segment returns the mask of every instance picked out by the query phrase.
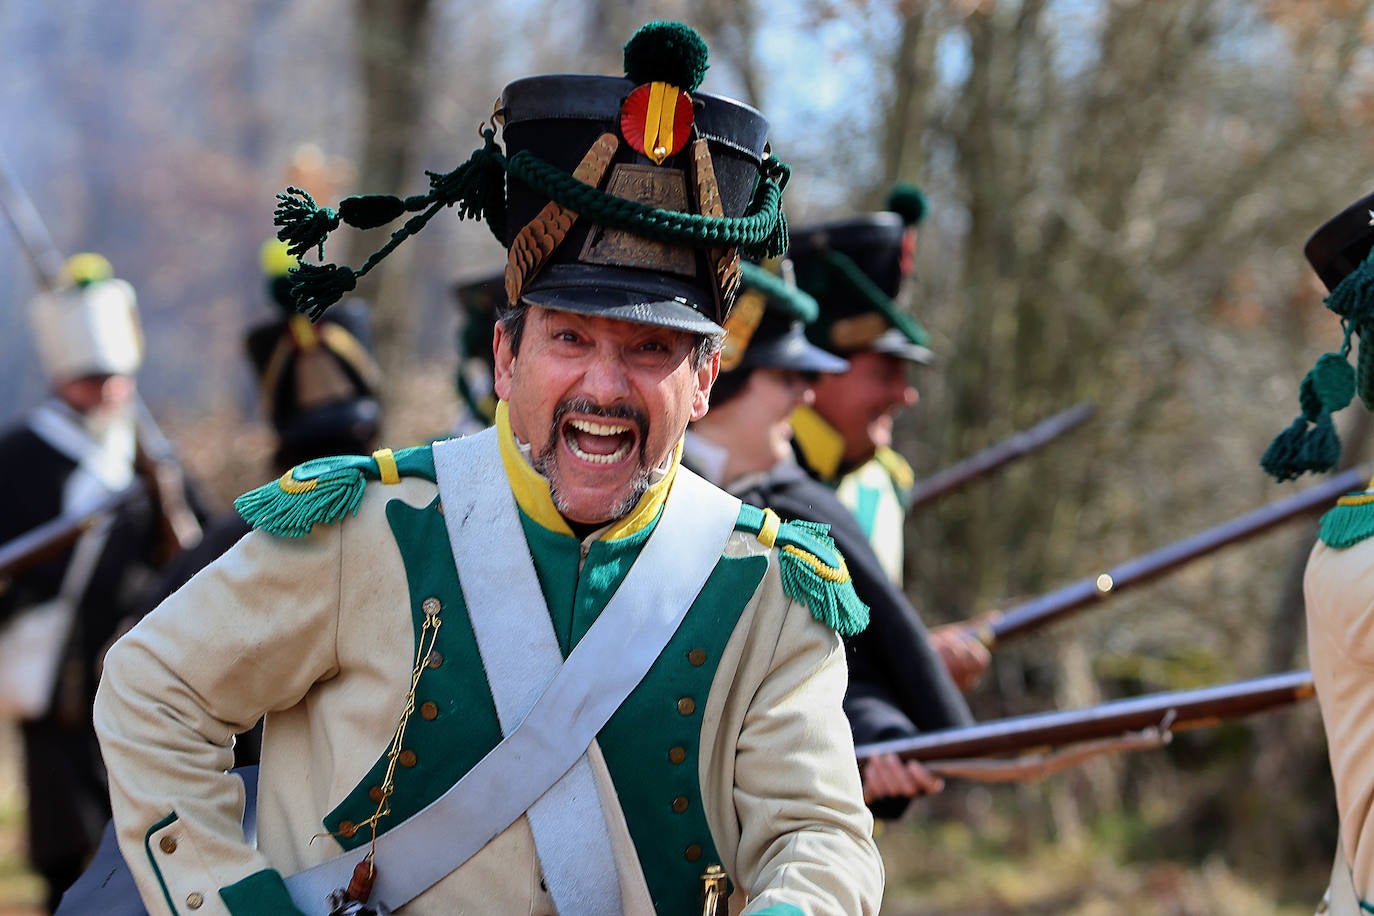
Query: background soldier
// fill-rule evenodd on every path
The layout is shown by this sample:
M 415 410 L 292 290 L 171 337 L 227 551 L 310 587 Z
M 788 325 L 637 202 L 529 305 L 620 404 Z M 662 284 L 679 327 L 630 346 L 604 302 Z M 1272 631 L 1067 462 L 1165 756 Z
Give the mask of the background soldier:
M 857 594 L 870 608 L 870 627 L 846 640 L 850 674 L 844 707 L 857 745 L 973 723 L 968 707 L 930 643 L 928 632 L 903 595 L 888 579 L 854 518 L 828 487 L 806 474 L 793 457 L 789 417 L 802 405 L 810 403 L 816 378 L 847 371 L 848 363 L 806 340 L 804 324 L 817 318 L 816 301 L 787 281 L 755 265 L 746 265 L 743 293 L 727 324 L 721 372 L 712 393 L 712 410 L 689 431 L 684 461 L 748 503 L 775 511 L 784 519 L 825 523 L 844 557 Z M 872 757 L 863 772 L 866 799 L 878 816 L 897 817 L 913 795 L 937 791 L 942 785 L 917 763 L 904 765 L 891 755 Z
M 0 621 L 17 622 L 20 614 L 49 613 L 52 649 L 35 658 L 7 658 L 6 668 L 29 671 L 36 681 L 50 686 L 30 709 L 6 704 L 22 721 L 28 801 L 29 854 L 33 867 L 47 883 L 49 910 L 81 870 L 109 813 L 105 776 L 89 715 L 104 649 L 129 622 L 154 571 L 199 536 L 199 513 L 163 438 L 138 400 L 134 376 L 145 357 L 133 286 L 113 276 L 107 260 L 87 253 L 67 260 L 65 288 L 38 296 L 30 307 L 37 347 L 52 395 L 0 436 L 0 506 L 0 544 L 62 516 L 79 517 L 114 494 L 129 490 L 131 495 L 97 520 L 71 548 L 18 572 L 11 581 L 0 581 Z

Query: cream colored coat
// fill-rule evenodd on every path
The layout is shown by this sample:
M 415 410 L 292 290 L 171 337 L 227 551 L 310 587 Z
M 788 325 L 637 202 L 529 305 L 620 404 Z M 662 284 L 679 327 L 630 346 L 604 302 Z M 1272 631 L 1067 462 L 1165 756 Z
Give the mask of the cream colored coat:
M 1374 538 L 1338 551 L 1318 541 L 1309 558 L 1304 580 L 1310 663 L 1326 735 L 1339 812 L 1341 841 L 1352 871 L 1354 888 L 1363 900 L 1374 900 L 1374 773 Z
M 143 620 L 109 652 L 94 714 L 107 764 L 119 841 L 150 912 L 228 913 L 216 891 L 268 867 L 287 875 L 336 855 L 339 845 L 321 832 L 321 819 L 358 785 L 390 741 L 409 681 L 413 649 L 405 571 L 385 517 L 385 503 L 396 498 L 421 508 L 437 496 L 434 484 L 411 478 L 392 485 L 369 484 L 358 515 L 294 541 L 254 532 Z M 707 820 L 720 856 L 739 889 L 732 911 L 790 902 L 810 915 L 876 913 L 883 872 L 861 793 L 849 731 L 840 706 L 846 680 L 840 638 L 782 592 L 775 552 L 767 573 L 731 635 L 705 705 L 699 763 Z M 403 908 L 406 913 L 551 914 L 528 822 L 523 817 L 463 866 Z M 267 712 L 259 794 L 259 849 L 240 840 L 241 788 L 225 771 L 232 764 L 231 737 Z M 629 912 L 651 912 L 638 862 L 595 744 L 592 750 L 617 847 L 623 899 Z M 769 553 L 753 536 L 736 531 L 725 555 Z M 149 833 L 174 810 L 178 820 Z

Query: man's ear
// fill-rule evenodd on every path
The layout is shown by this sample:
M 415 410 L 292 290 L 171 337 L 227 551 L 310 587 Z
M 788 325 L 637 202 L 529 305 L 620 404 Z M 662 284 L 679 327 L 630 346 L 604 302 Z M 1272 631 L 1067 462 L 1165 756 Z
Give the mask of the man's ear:
M 709 409 L 709 397 L 711 389 L 719 373 L 720 361 L 720 352 L 716 351 L 697 372 L 697 380 L 698 388 L 693 399 L 692 410 L 690 422 L 695 422 L 705 416 Z
M 493 342 L 494 366 L 494 388 L 498 398 L 508 402 L 514 371 L 514 362 L 515 356 L 511 349 L 510 337 L 503 323 L 498 322 L 495 327 Z

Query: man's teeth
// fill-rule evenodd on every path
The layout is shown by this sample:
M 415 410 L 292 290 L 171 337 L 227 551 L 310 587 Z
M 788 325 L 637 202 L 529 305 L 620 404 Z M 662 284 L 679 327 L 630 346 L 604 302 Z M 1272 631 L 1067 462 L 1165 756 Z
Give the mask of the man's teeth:
M 605 436 L 618 435 L 630 432 L 631 428 L 626 426 L 595 423 L 578 419 L 569 420 L 569 425 L 580 431 L 594 435 Z
M 599 464 L 611 464 L 623 460 L 629 453 L 633 440 L 627 438 L 614 452 L 603 454 L 586 452 L 580 448 L 575 435 L 568 435 L 567 444 L 575 456 L 590 463 Z M 627 426 L 597 423 L 573 418 L 568 424 L 574 430 L 590 435 L 605 437 L 626 435 L 631 432 L 631 427 Z

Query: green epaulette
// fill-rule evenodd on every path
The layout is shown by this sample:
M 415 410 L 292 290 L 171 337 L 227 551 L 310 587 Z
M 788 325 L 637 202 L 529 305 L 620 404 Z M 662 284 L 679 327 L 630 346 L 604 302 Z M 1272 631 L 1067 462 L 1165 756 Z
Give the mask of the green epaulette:
M 1332 548 L 1341 549 L 1348 548 L 1374 535 L 1374 488 L 1341 497 L 1333 508 L 1322 517 L 1319 532 L 1320 540 Z
M 869 609 L 857 596 L 847 568 L 829 533 L 829 525 L 803 521 L 782 522 L 773 511 L 743 504 L 735 528 L 753 534 L 767 547 L 778 546 L 782 584 L 788 597 L 806 605 L 817 619 L 844 636 L 852 636 L 862 631 L 869 622 Z
M 420 477 L 434 483 L 436 479 L 432 449 L 427 445 L 405 449 L 394 453 L 389 449 L 381 449 L 369 456 L 339 456 L 316 459 L 297 465 L 276 481 L 259 487 L 240 496 L 234 502 L 235 509 L 252 527 L 285 537 L 303 537 L 317 524 L 333 524 L 348 514 L 357 515 L 368 479 L 397 484 L 403 477 Z

